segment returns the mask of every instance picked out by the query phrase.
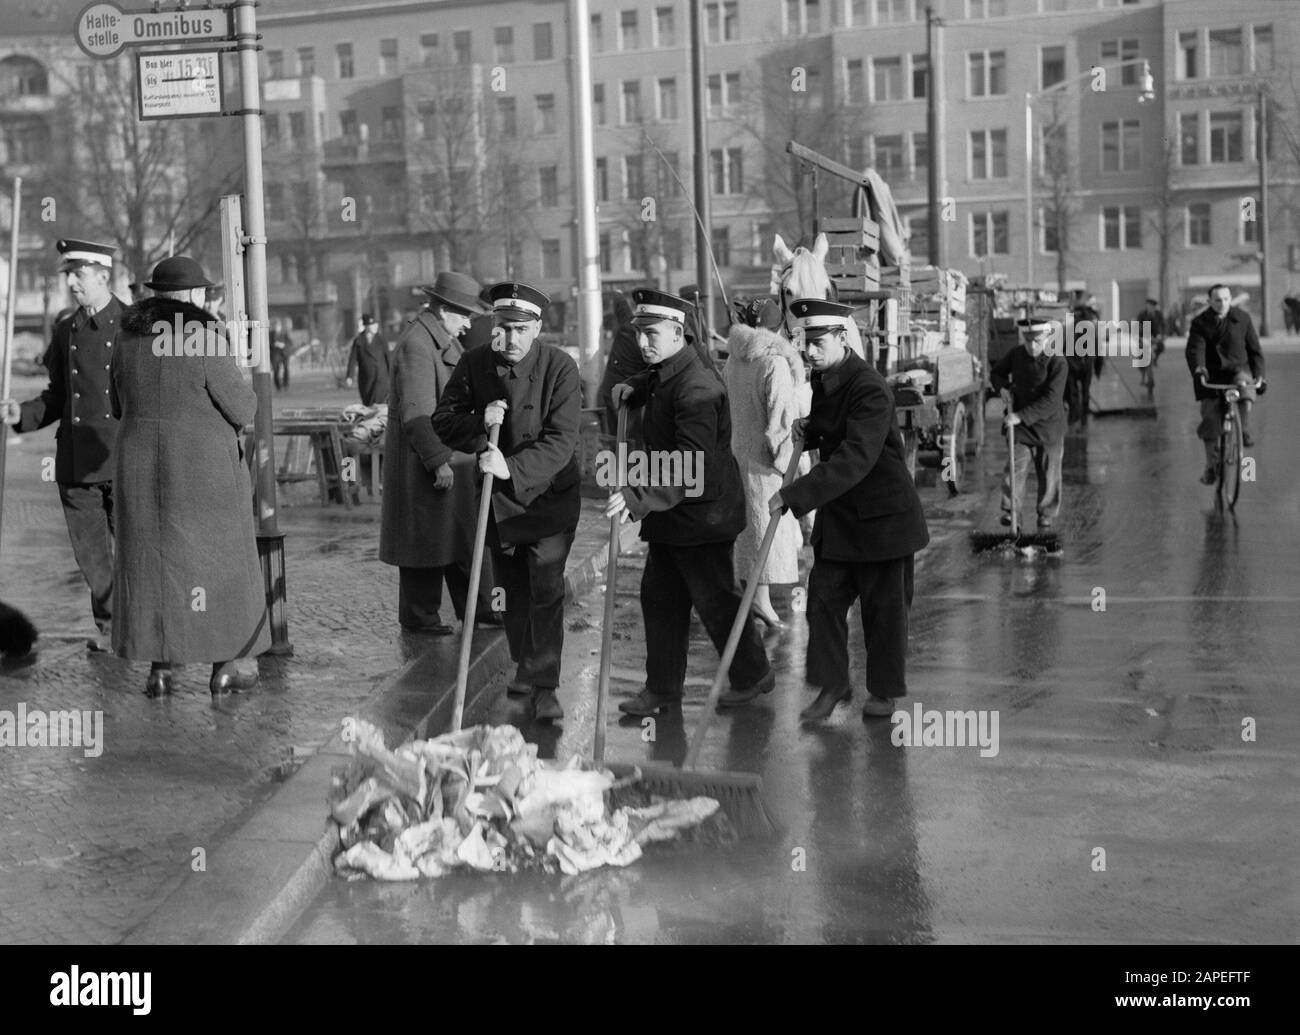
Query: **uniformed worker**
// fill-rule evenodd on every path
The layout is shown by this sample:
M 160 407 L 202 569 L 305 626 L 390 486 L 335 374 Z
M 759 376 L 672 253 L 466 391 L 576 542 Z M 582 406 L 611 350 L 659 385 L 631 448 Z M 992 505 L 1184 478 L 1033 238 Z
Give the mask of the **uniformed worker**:
M 906 464 L 891 392 L 881 374 L 850 349 L 848 328 L 852 307 L 821 299 L 799 299 L 790 306 L 812 370 L 812 409 L 804 424 L 805 449 L 819 449 L 821 462 L 771 498 L 770 509 L 775 515 L 787 506 L 797 517 L 816 509 L 812 540 L 814 559 L 807 592 L 808 645 L 806 655 L 806 680 L 821 691 L 813 703 L 800 714 L 804 722 L 826 719 L 838 703 L 851 700 L 847 616 L 854 600 L 859 598 L 866 649 L 867 698 L 862 711 L 863 719 L 892 715 L 896 699 L 906 694 L 905 664 L 908 636 L 908 614 L 912 599 L 914 554 L 929 542 L 922 506 Z
M 625 713 L 644 716 L 679 707 L 683 694 L 693 607 L 720 654 L 724 648 L 741 601 L 733 566 L 733 545 L 746 523 L 746 504 L 738 465 L 732 453 L 730 413 L 723 386 L 686 341 L 685 325 L 692 306 L 683 298 L 650 289 L 633 291 L 634 322 L 648 371 L 612 388 L 613 403 L 643 408 L 643 437 L 647 451 L 675 451 L 685 472 L 686 453 L 695 454 L 695 471 L 703 472 L 698 495 L 683 484 L 625 488 L 612 494 L 605 513 L 641 520 L 641 537 L 649 544 L 640 593 L 647 646 L 646 685 L 640 693 L 618 706 Z M 773 689 L 776 679 L 752 619 L 748 615 L 729 674 L 730 687 L 719 700 L 722 706 L 742 705 Z
M 506 631 L 516 670 L 515 685 L 531 687 L 534 716 L 540 720 L 560 719 L 564 714 L 557 697 L 564 633 L 565 566 L 580 517 L 580 467 L 578 458 L 581 385 L 577 365 L 562 349 L 537 341 L 548 296 L 528 285 L 506 281 L 488 290 L 497 327 L 490 347 L 467 350 L 453 372 L 432 419 L 435 432 L 450 448 L 479 453 L 479 469 L 494 476 L 488 538 L 497 585 L 504 593 Z M 486 436 L 492 425 L 501 425 L 498 447 L 487 445 Z
M 38 397 L 21 404 L 5 399 L 3 419 L 24 434 L 60 421 L 56 447 L 55 476 L 76 561 L 90 589 L 92 613 L 100 634 L 88 640 L 87 646 L 94 652 L 111 650 L 111 606 L 113 582 L 113 495 L 114 447 L 119 423 L 111 414 L 109 369 L 114 336 L 119 328 L 124 306 L 110 290 L 114 250 L 113 246 L 66 238 L 55 245 L 62 257 L 60 269 L 78 306 L 68 318 L 56 322 L 43 362 L 49 374 L 49 385 Z

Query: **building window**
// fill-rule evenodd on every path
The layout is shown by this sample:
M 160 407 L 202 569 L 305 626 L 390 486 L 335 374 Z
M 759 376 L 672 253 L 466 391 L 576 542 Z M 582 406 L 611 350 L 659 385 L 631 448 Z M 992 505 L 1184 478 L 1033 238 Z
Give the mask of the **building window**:
M 1007 135 L 1005 129 L 971 131 L 969 135 L 970 157 L 970 179 L 975 180 L 999 179 L 1007 177 Z
M 291 140 L 295 143 L 300 143 L 304 141 L 307 135 L 306 123 L 306 116 L 304 112 L 291 112 L 289 115 L 289 128 Z
M 554 55 L 552 24 L 547 22 L 545 23 L 534 23 L 533 28 L 533 52 L 535 61 L 548 61 L 553 59 Z
M 913 20 L 912 0 L 875 0 L 874 4 L 875 20 L 877 24 L 909 22 Z
M 852 104 L 858 104 L 867 101 L 864 62 L 862 58 L 850 58 L 845 61 L 844 95 L 844 102 Z
M 284 184 L 275 182 L 266 182 L 265 187 L 265 210 L 266 218 L 270 221 L 281 221 L 286 218 L 285 191 Z
M 1009 255 L 1009 218 L 1006 210 L 974 212 L 970 214 L 971 255 L 976 258 L 983 258 L 994 255 Z
M 536 132 L 540 134 L 552 134 L 556 132 L 556 121 L 555 100 L 553 94 L 536 95 L 536 111 L 537 115 Z
M 902 66 L 900 57 L 890 57 L 886 58 L 872 58 L 873 80 L 873 102 L 895 101 L 903 99 L 902 88 Z
M 553 208 L 558 206 L 558 169 L 556 165 L 541 166 L 538 171 L 540 204 L 544 207 Z
M 642 154 L 625 155 L 623 159 L 624 173 L 624 199 L 631 201 L 638 201 L 646 195 Z
M 593 121 L 595 125 L 602 126 L 606 124 L 606 109 L 604 85 L 600 83 L 595 83 L 592 88 Z
M 911 59 L 911 98 L 915 100 L 926 99 L 928 86 L 928 69 L 927 58 L 925 54 L 912 54 Z
M 609 202 L 608 177 L 608 165 L 606 157 L 598 157 L 595 161 L 595 185 L 596 201 Z
M 887 182 L 894 182 L 904 177 L 904 143 L 902 134 L 873 135 L 873 152 L 872 165 Z
M 470 30 L 458 30 L 453 33 L 454 64 L 467 65 L 472 62 L 472 35 Z
M 720 267 L 730 267 L 732 262 L 729 227 L 722 226 L 712 228 L 711 239 L 711 246 L 716 264 Z
M 967 19 L 981 19 L 997 17 L 1002 17 L 1006 15 L 1006 0 L 967 0 L 967 10 L 966 15 Z
M 1211 164 L 1219 164 L 1243 161 L 1243 120 L 1241 112 L 1211 112 L 1209 118 L 1209 143 L 1210 151 L 1209 160 Z
M 727 149 L 715 149 L 710 152 L 710 162 L 712 175 L 713 193 L 720 195 L 735 195 L 742 194 L 744 190 L 743 175 L 743 154 L 741 148 L 729 148 Z
M 870 25 L 869 10 L 870 0 L 848 0 L 845 7 L 847 27 L 858 27 Z
M 265 113 L 263 120 L 264 132 L 264 147 L 271 148 L 281 143 L 281 132 L 280 119 L 277 113 Z
M 273 80 L 284 78 L 284 55 L 282 50 L 267 50 L 267 56 L 268 78 Z
M 612 273 L 613 269 L 612 244 L 610 232 L 604 232 L 599 235 L 599 253 L 600 271 L 603 273 Z
M 1040 47 L 1040 88 L 1045 89 L 1064 81 L 1066 77 L 1066 70 L 1065 47 L 1060 45 Z
M 674 77 L 659 79 L 657 83 L 657 117 L 661 120 L 670 121 L 679 119 L 678 104 L 677 82 Z
M 341 109 L 339 113 L 340 131 L 344 140 L 355 143 L 359 138 L 359 126 L 357 112 L 352 109 Z
M 336 45 L 337 75 L 339 79 L 348 79 L 354 76 L 353 48 L 351 43 L 340 43 Z
M 1274 70 L 1273 30 L 1271 25 L 1254 26 L 1252 34 L 1253 43 L 1252 60 L 1252 68 L 1255 73 L 1270 72 Z
M 403 123 L 402 110 L 400 106 L 392 106 L 382 108 L 381 123 L 381 138 L 386 141 L 399 141 L 403 139 Z
M 1256 219 L 1247 218 L 1246 212 L 1242 210 L 1239 221 L 1240 229 L 1239 240 L 1242 245 L 1253 245 L 1258 243 L 1258 224 Z
M 547 279 L 557 279 L 561 277 L 561 244 L 559 239 L 548 239 L 541 240 L 542 276 Z
M 1140 41 L 1136 39 L 1113 39 L 1101 41 L 1100 58 L 1102 66 L 1112 65 L 1116 63 L 1133 62 L 1125 65 L 1120 69 L 1122 86 L 1138 85 L 1139 68 L 1136 62 L 1140 52 Z
M 911 159 L 914 178 L 923 178 L 928 175 L 929 159 L 929 153 L 928 134 L 924 132 L 912 132 L 911 137 Z
M 657 7 L 655 11 L 655 46 L 663 48 L 673 47 L 677 45 L 673 7 Z
M 603 27 L 603 22 L 601 14 L 591 14 L 590 19 L 589 37 L 590 43 L 590 48 L 593 53 L 599 53 L 604 50 Z
M 662 160 L 655 166 L 659 169 L 658 180 L 658 194 L 662 197 L 679 197 L 683 194 L 680 182 L 680 155 L 677 151 L 662 152 Z
M 494 28 L 494 62 L 499 65 L 513 63 L 515 59 L 514 52 L 514 39 L 513 26 L 499 26 Z
M 620 15 L 619 30 L 619 49 L 625 51 L 639 49 L 638 13 L 635 9 L 622 11 Z
M 517 110 L 516 99 L 512 97 L 498 97 L 496 101 L 496 109 L 498 130 L 502 137 L 512 138 L 517 136 Z
M 1101 172 L 1126 172 L 1138 170 L 1141 164 L 1141 148 L 1140 125 L 1138 120 L 1103 121 L 1101 128 Z
M 1213 29 L 1209 31 L 1209 64 L 1208 73 L 1212 76 L 1232 76 L 1241 75 L 1244 70 L 1244 56 L 1241 28 L 1233 29 Z
M 1187 246 L 1209 246 L 1211 242 L 1211 205 L 1207 202 L 1190 203 L 1186 208 L 1185 222 L 1187 229 Z
M 1180 164 L 1184 166 L 1193 166 L 1199 164 L 1201 152 L 1200 143 L 1200 112 L 1182 113 L 1179 117 L 1179 142 Z
M 399 42 L 397 38 L 389 38 L 380 40 L 379 71 L 380 76 L 391 76 L 396 74 L 398 70 Z
M 424 33 L 419 37 L 422 64 L 429 65 L 436 62 L 439 45 L 439 35 L 435 33 Z
M 640 84 L 638 80 L 622 81 L 620 89 L 621 113 L 621 121 L 626 124 L 639 123 L 642 119 L 640 96 Z
M 297 52 L 300 77 L 310 77 L 316 75 L 315 66 L 314 47 L 300 47 Z
M 1141 249 L 1141 222 L 1139 206 L 1107 206 L 1102 209 L 1102 250 L 1114 250 Z
M 853 169 L 865 169 L 869 164 L 867 144 L 868 140 L 865 135 L 853 134 L 848 136 L 845 142 L 845 149 L 844 160 L 846 165 Z
M 979 51 L 969 52 L 967 56 L 968 70 L 968 88 L 970 97 L 1006 96 L 1006 51 Z
M 1039 225 L 1041 229 L 1040 245 L 1042 253 L 1053 254 L 1059 252 L 1060 248 L 1057 221 L 1041 208 L 1038 213 Z
M 1177 51 L 1176 78 L 1180 80 L 1189 80 L 1196 79 L 1199 75 L 1199 38 L 1200 34 L 1198 30 L 1178 32 L 1177 41 Z
M 816 34 L 822 32 L 822 9 L 820 0 L 784 0 L 784 35 L 799 35 Z
M 739 39 L 738 11 L 738 0 L 728 0 L 722 3 L 714 2 L 704 4 L 706 42 L 713 43 L 728 41 L 735 41 Z
M 722 74 L 715 73 L 708 76 L 706 81 L 708 113 L 712 118 L 732 113 L 740 95 L 740 74 L 736 72 Z
M 665 227 L 662 232 L 662 252 L 667 268 L 671 270 L 679 270 L 684 268 L 684 259 L 683 236 L 681 230 L 675 227 Z

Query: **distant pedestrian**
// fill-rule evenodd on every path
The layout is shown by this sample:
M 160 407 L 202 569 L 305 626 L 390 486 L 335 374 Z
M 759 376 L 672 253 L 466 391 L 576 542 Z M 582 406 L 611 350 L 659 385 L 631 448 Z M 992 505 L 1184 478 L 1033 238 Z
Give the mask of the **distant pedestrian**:
M 283 320 L 277 318 L 272 324 L 269 336 L 269 344 L 270 358 L 274 382 L 275 390 L 287 390 L 289 386 L 289 340 L 284 328 Z
M 362 404 L 368 407 L 387 403 L 390 389 L 390 357 L 386 339 L 380 332 L 378 319 L 368 313 L 362 316 L 362 330 L 352 342 L 345 376 L 348 388 L 357 383 Z
M 1154 389 L 1154 369 L 1158 363 L 1158 359 L 1165 349 L 1165 336 L 1164 332 L 1165 318 L 1156 299 L 1148 298 L 1144 307 L 1138 314 L 1139 333 L 1145 337 L 1149 337 L 1150 347 L 1147 364 L 1142 368 L 1141 374 L 1143 387 Z
M 1066 357 L 1067 378 L 1065 388 L 1065 397 L 1068 413 L 1068 426 L 1080 430 L 1086 430 L 1090 413 L 1090 391 L 1094 373 L 1100 375 L 1100 367 L 1096 365 L 1095 358 L 1075 353 Z M 1101 338 L 1097 326 L 1100 313 L 1088 302 L 1080 301 L 1073 310 L 1073 332 L 1076 342 L 1091 340 L 1095 351 Z
M 190 257 L 176 256 L 159 262 L 146 286 L 156 295 L 125 313 L 111 360 L 112 411 L 120 417 L 115 483 L 118 513 L 118 546 L 115 563 L 113 648 L 120 657 L 152 663 L 145 693 L 156 697 L 172 692 L 172 665 L 211 662 L 209 688 L 213 696 L 254 686 L 258 679 L 256 656 L 270 647 L 269 618 L 254 526 L 251 482 L 241 443 L 258 410 L 256 396 L 225 347 L 224 333 L 202 306 L 208 282 L 200 265 Z M 196 324 L 206 330 L 201 354 L 156 349 L 158 325 L 173 329 L 178 321 L 186 330 Z
M 1283 299 L 1283 309 L 1285 329 L 1289 333 L 1300 331 L 1300 297 L 1288 296 Z
M 62 257 L 60 269 L 77 304 L 75 312 L 56 322 L 44 361 L 50 383 L 39 397 L 20 404 L 8 399 L 0 403 L 1 417 L 23 434 L 58 422 L 54 475 L 77 564 L 90 589 L 92 612 L 100 634 L 86 641 L 88 648 L 99 653 L 111 650 L 114 534 L 114 453 L 119 425 L 109 406 L 109 367 L 114 341 L 125 308 L 110 290 L 114 249 L 107 245 L 65 238 L 55 245 Z

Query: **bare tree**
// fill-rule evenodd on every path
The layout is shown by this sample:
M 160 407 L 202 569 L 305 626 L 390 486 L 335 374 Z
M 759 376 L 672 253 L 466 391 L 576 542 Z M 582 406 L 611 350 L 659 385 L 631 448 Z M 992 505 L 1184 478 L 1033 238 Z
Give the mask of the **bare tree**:
M 1043 225 L 1049 242 L 1055 244 L 1056 272 L 1059 296 L 1064 297 L 1069 270 L 1073 226 L 1078 214 L 1075 163 L 1072 159 L 1069 144 L 1069 122 L 1066 116 L 1067 100 L 1061 93 L 1050 95 L 1050 110 L 1045 120 L 1041 122 L 1041 161 L 1038 168 L 1032 171 L 1042 198 Z M 1036 230 L 1027 246 L 1037 248 Z
M 1158 296 L 1162 306 L 1169 305 L 1169 275 L 1174 244 L 1185 225 L 1184 208 L 1179 196 L 1176 158 L 1180 144 L 1176 128 L 1172 134 L 1163 136 L 1160 148 L 1156 155 L 1154 172 L 1155 178 L 1149 195 L 1153 207 L 1146 210 L 1145 223 L 1155 236 L 1158 244 Z
M 627 128 L 624 135 L 625 182 L 622 197 L 601 207 L 608 213 L 613 213 L 614 223 L 627 237 L 634 271 L 661 288 L 668 288 L 665 278 L 672 259 L 693 232 L 692 211 L 684 189 L 678 153 L 674 152 L 654 123 L 642 119 Z

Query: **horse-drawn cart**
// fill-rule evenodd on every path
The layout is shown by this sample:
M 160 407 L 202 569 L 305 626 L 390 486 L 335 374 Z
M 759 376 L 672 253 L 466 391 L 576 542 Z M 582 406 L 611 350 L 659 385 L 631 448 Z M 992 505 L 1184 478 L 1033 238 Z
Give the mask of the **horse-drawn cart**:
M 988 376 L 988 345 L 992 308 L 982 292 L 967 294 L 966 278 L 958 271 L 934 267 L 912 267 L 901 231 L 902 224 L 887 186 L 873 171 L 858 172 L 790 140 L 786 150 L 802 161 L 813 182 L 814 235 L 826 235 L 826 268 L 835 298 L 858 307 L 855 316 L 867 359 L 886 377 L 892 387 L 909 469 L 915 474 L 917 464 L 937 470 L 951 493 L 959 493 L 965 481 L 968 459 L 977 455 L 985 440 L 983 412 Z M 850 219 L 821 218 L 818 208 L 817 174 L 820 169 L 854 186 L 853 213 Z

